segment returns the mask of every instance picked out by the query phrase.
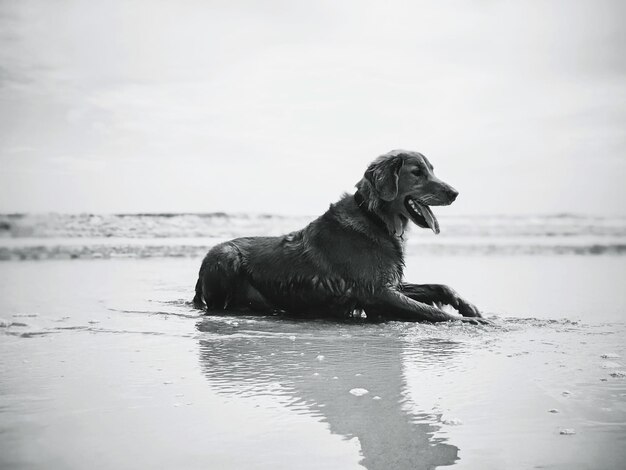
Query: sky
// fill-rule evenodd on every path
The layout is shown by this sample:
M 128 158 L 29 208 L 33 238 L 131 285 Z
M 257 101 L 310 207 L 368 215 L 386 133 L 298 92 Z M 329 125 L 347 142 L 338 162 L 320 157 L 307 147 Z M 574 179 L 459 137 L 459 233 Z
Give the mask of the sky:
M 422 151 L 435 166 L 436 175 L 459 190 L 460 196 L 446 214 L 546 214 L 551 213 L 626 214 L 626 3 L 619 1 L 361 1 L 260 1 L 0 0 L 0 212 L 245 212 L 307 215 L 321 213 L 345 191 L 351 192 L 371 160 L 394 148 Z

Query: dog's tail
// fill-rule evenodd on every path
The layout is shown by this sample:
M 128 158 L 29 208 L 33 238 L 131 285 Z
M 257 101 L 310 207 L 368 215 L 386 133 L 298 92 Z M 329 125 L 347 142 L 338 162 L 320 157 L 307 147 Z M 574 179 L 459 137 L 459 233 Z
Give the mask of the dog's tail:
M 205 304 L 204 303 L 203 299 L 202 272 L 199 275 L 198 281 L 197 281 L 195 289 L 195 295 L 193 299 L 193 302 L 194 308 L 199 309 L 204 309 Z

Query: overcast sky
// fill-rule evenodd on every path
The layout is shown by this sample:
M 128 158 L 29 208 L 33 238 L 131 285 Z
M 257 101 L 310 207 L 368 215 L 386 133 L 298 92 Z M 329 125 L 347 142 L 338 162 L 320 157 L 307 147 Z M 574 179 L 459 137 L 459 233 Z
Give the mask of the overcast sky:
M 456 204 L 438 213 L 626 213 L 626 2 L 586 1 L 343 1 L 93 1 L 0 1 L 0 212 L 27 211 L 87 212 L 244 211 L 292 214 L 317 214 L 352 187 L 374 157 L 396 147 L 425 153 L 435 165 L 437 175 L 461 191 Z

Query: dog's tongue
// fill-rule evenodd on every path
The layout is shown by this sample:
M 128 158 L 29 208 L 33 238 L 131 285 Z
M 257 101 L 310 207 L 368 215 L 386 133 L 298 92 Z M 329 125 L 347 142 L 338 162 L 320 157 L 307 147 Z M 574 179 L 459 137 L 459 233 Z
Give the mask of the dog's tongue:
M 417 202 L 422 215 L 425 219 L 428 225 L 435 234 L 439 234 L 440 232 L 439 224 L 433 213 L 428 206 L 422 204 Z

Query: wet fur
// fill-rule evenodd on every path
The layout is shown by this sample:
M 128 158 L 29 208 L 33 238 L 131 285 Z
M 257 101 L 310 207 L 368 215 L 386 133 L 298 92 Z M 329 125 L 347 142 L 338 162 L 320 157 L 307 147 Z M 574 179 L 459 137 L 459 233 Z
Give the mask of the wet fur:
M 280 237 L 244 237 L 218 244 L 210 250 L 202 262 L 193 303 L 196 308 L 207 308 L 208 312 L 230 310 L 268 313 L 281 312 L 312 317 L 348 318 L 356 311 L 365 311 L 368 320 L 446 321 L 456 318 L 436 307 L 442 304 L 454 305 L 464 316 L 480 316 L 474 306 L 462 300 L 452 289 L 441 285 L 419 285 L 403 283 L 404 258 L 402 233 L 397 233 L 399 223 L 403 232 L 407 222 L 397 215 L 398 190 L 404 186 L 399 179 L 400 170 L 410 152 L 396 151 L 381 157 L 372 163 L 356 186 L 361 199 L 346 194 L 321 216 L 302 229 Z

